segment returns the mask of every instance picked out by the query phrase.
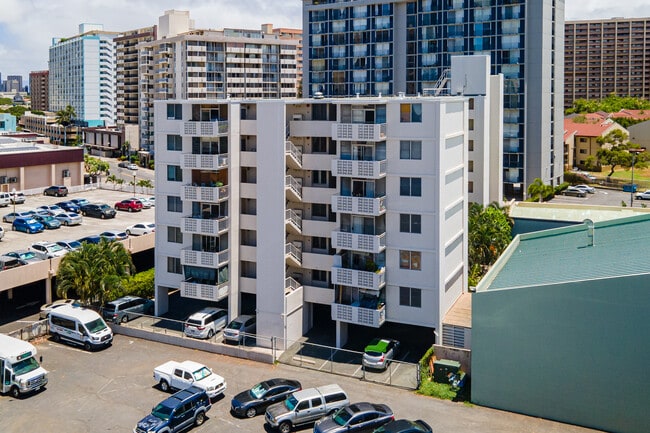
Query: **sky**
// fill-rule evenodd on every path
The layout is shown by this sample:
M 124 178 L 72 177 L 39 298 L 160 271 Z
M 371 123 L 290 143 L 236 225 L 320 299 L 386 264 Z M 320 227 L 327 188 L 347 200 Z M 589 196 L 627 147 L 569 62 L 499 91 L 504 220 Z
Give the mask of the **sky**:
M 158 23 L 158 17 L 164 14 L 165 9 L 189 10 L 196 27 L 206 29 L 238 28 L 259 29 L 261 24 L 270 23 L 277 27 L 301 28 L 302 0 L 113 0 L 0 0 L 0 72 L 3 80 L 9 75 L 23 75 L 23 85 L 28 85 L 29 71 L 44 70 L 48 68 L 48 49 L 51 45 L 52 38 L 78 35 L 79 23 L 101 23 L 106 31 L 121 31 L 150 26 Z M 625 0 L 620 3 L 610 0 L 565 0 L 565 20 L 601 19 L 615 17 L 650 17 L 650 0 Z

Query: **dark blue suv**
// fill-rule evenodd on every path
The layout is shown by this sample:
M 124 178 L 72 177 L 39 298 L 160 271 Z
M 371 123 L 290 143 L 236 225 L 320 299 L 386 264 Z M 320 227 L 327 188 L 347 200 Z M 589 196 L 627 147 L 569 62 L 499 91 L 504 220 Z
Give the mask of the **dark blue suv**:
M 135 433 L 164 432 L 175 433 L 183 430 L 194 424 L 198 426 L 203 424 L 206 418 L 206 413 L 211 407 L 210 401 L 205 391 L 196 387 L 192 386 L 183 390 L 177 392 L 154 407 L 151 413 L 138 422 L 134 431 Z

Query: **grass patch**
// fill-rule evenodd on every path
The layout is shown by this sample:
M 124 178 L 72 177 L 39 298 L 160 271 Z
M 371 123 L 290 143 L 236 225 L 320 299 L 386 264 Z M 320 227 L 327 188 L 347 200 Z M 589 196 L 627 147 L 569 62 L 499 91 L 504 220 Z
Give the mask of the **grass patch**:
M 457 396 L 457 392 L 452 390 L 452 386 L 448 384 L 438 383 L 430 379 L 426 379 L 422 381 L 422 382 L 417 392 L 419 394 L 438 398 L 448 400 L 455 400 Z

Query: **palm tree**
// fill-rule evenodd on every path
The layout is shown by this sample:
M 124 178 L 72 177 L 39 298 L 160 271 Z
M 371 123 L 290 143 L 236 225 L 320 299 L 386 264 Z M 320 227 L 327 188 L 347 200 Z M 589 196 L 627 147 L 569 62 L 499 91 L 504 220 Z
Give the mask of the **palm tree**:
M 551 185 L 544 184 L 541 178 L 536 178 L 528 187 L 527 191 L 528 195 L 532 198 L 538 198 L 540 203 L 544 200 L 543 199 L 553 193 L 554 189 Z
M 64 145 L 68 144 L 67 143 L 67 126 L 71 124 L 73 120 L 77 115 L 74 108 L 71 105 L 67 105 L 65 109 L 59 110 L 56 114 L 56 122 L 64 127 Z
M 133 274 L 135 270 L 130 254 L 120 242 L 103 240 L 98 244 L 84 243 L 80 249 L 68 253 L 61 261 L 57 274 L 57 295 L 63 298 L 67 297 L 68 293 L 74 291 L 83 303 L 97 302 L 101 305 L 110 298 L 112 292 L 122 288 L 122 283 L 125 278 Z

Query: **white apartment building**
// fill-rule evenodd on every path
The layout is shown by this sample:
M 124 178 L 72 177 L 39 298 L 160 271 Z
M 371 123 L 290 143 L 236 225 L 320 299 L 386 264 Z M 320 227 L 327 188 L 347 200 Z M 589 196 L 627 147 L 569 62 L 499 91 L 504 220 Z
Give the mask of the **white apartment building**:
M 193 30 L 193 21 L 178 11 L 166 11 L 159 21 L 159 34 L 157 40 L 138 44 L 139 53 L 140 93 L 140 138 L 141 148 L 154 151 L 154 127 L 153 105 L 156 100 L 194 100 L 240 98 L 291 98 L 297 96 L 297 65 L 299 40 L 285 39 L 282 35 L 269 33 L 263 30 L 226 29 L 222 30 Z
M 67 105 L 73 106 L 77 115 L 75 120 L 86 126 L 111 126 L 116 124 L 116 95 L 115 46 L 113 39 L 118 33 L 104 31 L 101 24 L 79 24 L 79 34 L 69 38 L 54 38 L 49 49 L 49 110 L 54 112 L 65 109 Z
M 295 340 L 323 319 L 335 321 L 337 346 L 345 344 L 351 324 L 378 328 L 389 322 L 440 330 L 443 317 L 466 287 L 467 263 L 467 217 L 470 156 L 479 149 L 490 149 L 490 120 L 498 121 L 480 111 L 491 107 L 489 92 L 500 87 L 501 77 L 490 77 L 488 60 L 479 56 L 473 61 L 460 61 L 452 66 L 452 76 L 475 95 L 276 100 L 172 100 L 155 102 L 156 187 L 156 314 L 168 311 L 168 291 L 180 289 L 181 296 L 213 302 L 227 300 L 230 318 L 240 315 L 242 299 L 253 300 L 259 334 Z M 501 183 L 499 178 L 490 178 L 490 163 L 477 172 L 482 174 L 481 184 Z M 474 150 L 469 150 L 469 137 L 474 137 Z

